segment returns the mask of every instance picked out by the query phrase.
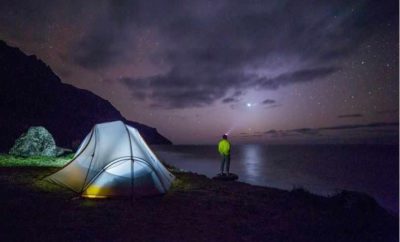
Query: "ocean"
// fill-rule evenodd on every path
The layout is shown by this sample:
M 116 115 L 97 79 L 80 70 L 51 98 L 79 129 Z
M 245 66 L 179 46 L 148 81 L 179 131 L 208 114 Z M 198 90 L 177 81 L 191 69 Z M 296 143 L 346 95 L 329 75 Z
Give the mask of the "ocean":
M 232 146 L 230 171 L 239 175 L 239 180 L 250 184 L 290 190 L 294 188 L 303 188 L 315 194 L 329 196 L 344 190 L 362 192 L 374 197 L 378 203 L 387 209 L 395 213 L 399 213 L 399 146 L 383 145 L 271 145 L 249 144 Z M 202 145 L 183 145 L 163 146 L 152 146 L 153 150 L 161 160 L 182 170 L 195 172 L 211 178 L 219 172 L 220 158 L 216 146 Z

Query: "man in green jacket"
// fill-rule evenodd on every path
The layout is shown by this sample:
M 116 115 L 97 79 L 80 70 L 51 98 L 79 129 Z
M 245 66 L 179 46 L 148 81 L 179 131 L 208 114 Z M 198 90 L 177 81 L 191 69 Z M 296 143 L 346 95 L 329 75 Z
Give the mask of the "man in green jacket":
M 227 176 L 228 174 L 229 176 L 230 158 L 230 151 L 231 145 L 226 134 L 224 134 L 218 144 L 218 150 L 222 157 L 221 166 L 221 171 L 220 175 L 223 175 L 224 169 L 225 163 L 226 165 Z

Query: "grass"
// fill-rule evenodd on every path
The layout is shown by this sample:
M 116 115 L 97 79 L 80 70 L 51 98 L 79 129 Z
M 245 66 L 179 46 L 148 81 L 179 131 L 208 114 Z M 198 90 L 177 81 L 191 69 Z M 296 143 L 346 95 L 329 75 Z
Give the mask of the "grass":
M 67 156 L 53 157 L 38 156 L 30 157 L 19 157 L 11 155 L 5 154 L 0 154 L 0 167 L 61 167 L 63 166 L 69 161 L 73 158 L 73 154 L 65 155 Z

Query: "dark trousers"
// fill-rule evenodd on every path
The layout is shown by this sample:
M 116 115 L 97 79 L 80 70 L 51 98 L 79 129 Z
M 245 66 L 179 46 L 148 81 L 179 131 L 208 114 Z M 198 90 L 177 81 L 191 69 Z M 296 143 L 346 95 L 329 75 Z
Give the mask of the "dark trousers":
M 226 163 L 226 169 L 227 173 L 229 173 L 230 163 L 230 155 L 222 155 L 221 167 L 220 171 L 221 169 L 221 173 L 223 173 L 225 165 Z

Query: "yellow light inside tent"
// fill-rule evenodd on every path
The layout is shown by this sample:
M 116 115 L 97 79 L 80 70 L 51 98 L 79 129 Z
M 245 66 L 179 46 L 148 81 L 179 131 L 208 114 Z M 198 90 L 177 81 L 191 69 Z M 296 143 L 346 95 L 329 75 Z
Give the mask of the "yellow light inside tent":
M 82 195 L 82 197 L 89 198 L 107 198 L 107 196 L 95 195 Z
M 107 196 L 103 195 L 97 195 L 103 193 L 105 193 L 105 190 L 102 188 L 98 186 L 92 185 L 90 185 L 82 195 L 82 197 L 91 198 L 107 198 Z

